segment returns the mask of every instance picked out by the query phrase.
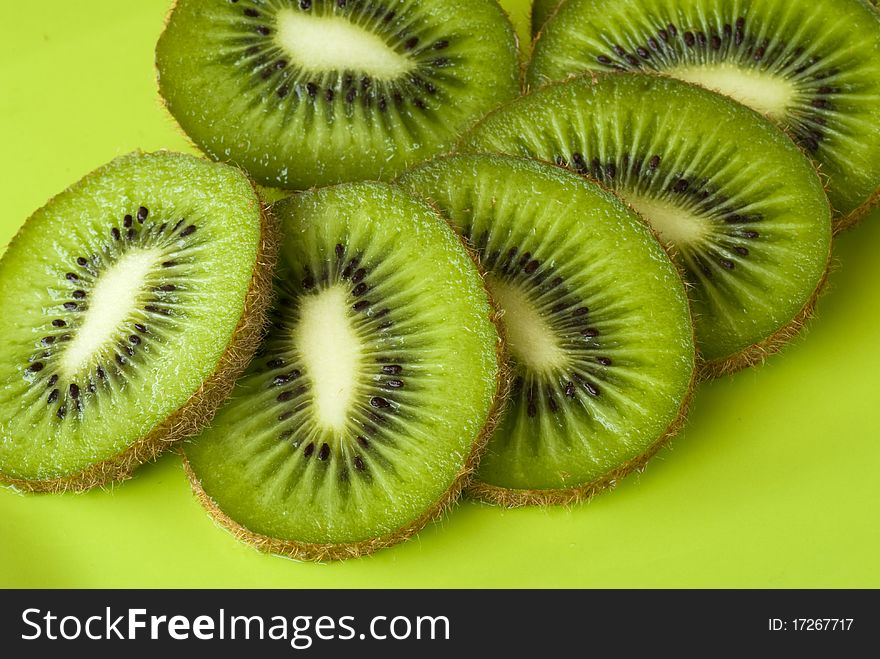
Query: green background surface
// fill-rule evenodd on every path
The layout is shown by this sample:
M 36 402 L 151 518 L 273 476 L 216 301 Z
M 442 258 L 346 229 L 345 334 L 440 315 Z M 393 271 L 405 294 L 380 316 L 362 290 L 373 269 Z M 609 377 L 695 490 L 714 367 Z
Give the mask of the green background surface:
M 178 456 L 169 455 L 141 469 L 133 480 L 113 488 L 81 495 L 26 496 L 0 488 L 0 587 L 880 587 L 880 294 L 880 217 L 841 237 L 835 249 L 836 268 L 809 333 L 760 368 L 700 387 L 686 431 L 639 476 L 627 478 L 615 491 L 575 508 L 503 510 L 467 501 L 405 545 L 363 559 L 331 564 L 302 564 L 261 554 L 236 542 L 213 524 L 190 493 Z M 138 148 L 192 151 L 157 97 L 152 61 L 169 0 L 45 0 L 4 4 L 0 35 L 4 56 L 0 62 L 0 199 L 0 245 L 5 245 L 25 218 L 54 194 L 111 158 Z M 504 3 L 525 27 L 528 0 L 508 0 Z

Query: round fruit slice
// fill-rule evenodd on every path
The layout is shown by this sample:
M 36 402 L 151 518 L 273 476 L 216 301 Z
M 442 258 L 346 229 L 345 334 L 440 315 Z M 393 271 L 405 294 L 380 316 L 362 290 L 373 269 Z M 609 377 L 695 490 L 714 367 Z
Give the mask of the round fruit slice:
M 54 491 L 84 489 L 129 476 L 135 465 L 154 457 L 174 441 L 197 433 L 228 394 L 258 345 L 271 286 L 274 237 L 252 185 L 237 169 L 182 155 L 161 153 L 127 155 L 96 171 L 50 201 L 27 221 L 0 261 L 0 476 L 0 480 L 31 490 Z
M 508 18 L 494 0 L 380 0 L 368 2 L 351 0 L 178 0 L 156 49 L 160 91 L 171 113 L 200 148 L 216 159 L 238 163 L 262 184 L 294 190 L 347 181 L 392 177 L 407 165 L 446 150 L 463 131 L 496 105 L 519 94 L 519 66 L 516 38 Z
M 405 174 L 400 181 L 435 204 L 475 248 L 485 269 L 487 285 L 501 308 L 515 371 L 512 395 L 502 422 L 491 439 L 472 490 L 477 496 L 506 505 L 569 503 L 586 498 L 644 464 L 681 426 L 696 367 L 693 328 L 684 286 L 672 262 L 641 219 L 612 194 L 566 170 L 529 160 L 487 156 L 463 156 L 436 160 Z
M 394 187 L 374 183 L 345 185 L 304 194 L 278 203 L 274 209 L 286 231 L 277 286 L 279 299 L 272 329 L 264 347 L 211 428 L 185 449 L 193 484 L 209 511 L 238 537 L 268 552 L 310 560 L 335 559 L 365 554 L 407 539 L 451 503 L 468 479 L 491 430 L 502 381 L 499 338 L 493 320 L 495 314 L 477 268 L 453 231 L 427 206 Z
M 813 157 L 830 180 L 829 195 L 841 228 L 858 220 L 880 199 L 880 14 L 863 0 L 817 0 L 807 4 L 783 0 L 748 1 L 736 0 L 569 0 L 563 5 L 537 41 L 528 76 L 534 86 L 585 71 L 639 70 L 658 71 L 728 95 L 769 117 Z
M 648 220 L 661 239 L 667 243 L 690 284 L 699 345 L 711 373 L 728 372 L 761 361 L 767 353 L 781 347 L 810 314 L 826 274 L 830 255 L 831 215 L 822 184 L 810 162 L 781 131 L 753 111 L 729 99 L 681 81 L 651 75 L 622 73 L 585 77 L 543 88 L 489 116 L 466 140 L 467 149 L 497 151 L 554 161 L 591 177 L 619 194 Z

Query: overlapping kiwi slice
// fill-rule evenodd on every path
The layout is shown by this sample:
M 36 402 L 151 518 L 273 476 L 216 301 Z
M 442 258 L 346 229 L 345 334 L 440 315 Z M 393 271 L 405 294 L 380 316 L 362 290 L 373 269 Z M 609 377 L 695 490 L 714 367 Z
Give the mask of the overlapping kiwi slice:
M 187 156 L 161 153 L 133 154 L 113 161 L 54 198 L 27 221 L 0 261 L 0 480 L 26 489 L 51 491 L 83 489 L 128 476 L 136 464 L 151 458 L 175 440 L 194 434 L 210 419 L 257 348 L 269 298 L 275 248 L 274 235 L 250 182 L 236 169 Z
M 492 0 L 285 0 L 178 0 L 156 49 L 160 90 L 172 114 L 198 146 L 215 159 L 237 163 L 264 185 L 296 189 L 353 180 L 390 178 L 405 166 L 448 148 L 459 134 L 497 104 L 514 97 L 520 88 L 516 37 L 506 13 Z
M 562 168 L 524 159 L 490 156 L 459 156 L 437 160 L 405 173 L 400 182 L 434 203 L 477 251 L 486 273 L 486 282 L 503 313 L 514 370 L 512 393 L 502 423 L 491 439 L 472 491 L 478 496 L 505 505 L 569 503 L 588 497 L 644 463 L 679 428 L 690 393 L 695 366 L 694 339 L 686 292 L 676 269 L 645 223 L 614 195 Z
M 880 199 L 880 14 L 864 0 L 816 0 L 808 3 L 789 0 L 567 0 L 547 25 L 537 41 L 527 77 L 533 86 L 584 71 L 658 71 L 726 94 L 764 114 L 784 129 L 821 167 L 821 172 L 829 178 L 829 196 L 842 228 L 860 219 Z
M 454 500 L 469 477 L 492 428 L 504 382 L 495 313 L 477 267 L 455 233 L 428 206 L 400 190 L 376 182 L 329 187 L 280 202 L 274 207 L 285 231 L 277 283 L 278 301 L 271 332 L 259 355 L 210 429 L 185 449 L 193 484 L 209 511 L 240 538 L 267 551 L 302 559 L 331 559 L 362 555 L 408 538 Z
M 581 78 L 548 86 L 490 115 L 463 141 L 465 149 L 527 156 L 557 163 L 596 180 L 617 193 L 648 220 L 661 239 L 668 244 L 690 287 L 699 343 L 709 373 L 726 373 L 757 362 L 786 342 L 811 312 L 827 271 L 831 238 L 831 214 L 821 181 L 805 154 L 767 119 L 728 98 L 681 81 L 645 74 L 615 73 Z

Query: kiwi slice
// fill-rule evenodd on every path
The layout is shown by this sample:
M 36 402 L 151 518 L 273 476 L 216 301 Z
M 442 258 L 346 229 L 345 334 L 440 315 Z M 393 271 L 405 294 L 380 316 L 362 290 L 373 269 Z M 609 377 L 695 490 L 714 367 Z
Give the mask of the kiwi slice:
M 455 233 L 426 205 L 402 191 L 380 183 L 354 183 L 298 195 L 273 207 L 285 230 L 277 282 L 278 302 L 270 335 L 227 406 L 218 413 L 213 427 L 184 449 L 195 490 L 210 513 L 238 537 L 268 552 L 303 559 L 336 559 L 362 555 L 407 539 L 456 499 L 473 470 L 497 415 L 498 397 L 504 382 L 494 310 L 475 264 Z
M 696 369 L 693 330 L 685 288 L 676 269 L 645 223 L 614 195 L 562 168 L 524 159 L 478 155 L 437 159 L 402 175 L 400 182 L 436 205 L 479 254 L 491 293 L 502 311 L 514 372 L 513 387 L 503 420 L 491 439 L 472 490 L 478 497 L 505 505 L 571 503 L 588 497 L 644 463 L 681 426 Z
M 615 191 L 648 220 L 663 242 L 669 245 L 691 288 L 698 342 L 711 374 L 723 374 L 755 363 L 787 341 L 810 313 L 827 272 L 831 239 L 831 213 L 819 176 L 803 153 L 768 120 L 728 98 L 675 79 L 643 74 L 620 73 L 584 77 L 548 86 L 490 115 L 465 139 L 465 149 L 529 156 L 569 167 Z
M 551 17 L 552 17 L 564 0 L 534 0 L 532 7 L 531 24 L 532 36 L 538 35 Z
M 390 178 L 407 165 L 447 149 L 464 130 L 496 105 L 519 94 L 519 63 L 516 38 L 511 22 L 495 0 L 297 0 L 178 0 L 156 49 L 160 91 L 170 111 L 193 141 L 212 158 L 241 165 L 263 185 L 294 189 L 365 179 Z
M 581 72 L 623 70 L 656 71 L 701 85 L 734 98 L 773 120 L 813 157 L 830 180 L 829 195 L 841 229 L 860 219 L 880 197 L 880 14 L 864 0 L 817 0 L 806 6 L 790 0 L 633 0 L 568 0 L 538 38 L 527 76 L 533 86 Z
M 127 477 L 136 465 L 155 456 L 174 441 L 198 433 L 223 400 L 257 348 L 271 288 L 271 271 L 275 250 L 274 234 L 250 181 L 236 169 L 183 155 L 135 153 L 118 159 L 92 173 L 50 201 L 26 222 L 0 261 L 0 480 L 32 491 L 80 490 Z

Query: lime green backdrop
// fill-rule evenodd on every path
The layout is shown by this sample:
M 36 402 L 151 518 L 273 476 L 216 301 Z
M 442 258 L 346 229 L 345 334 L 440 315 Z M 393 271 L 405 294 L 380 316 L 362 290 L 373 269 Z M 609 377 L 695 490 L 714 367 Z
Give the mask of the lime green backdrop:
M 809 333 L 761 368 L 700 387 L 686 431 L 639 476 L 626 479 L 615 491 L 572 509 L 503 510 L 467 501 L 405 545 L 363 559 L 327 565 L 301 564 L 257 553 L 216 528 L 191 495 L 178 457 L 171 454 L 140 470 L 134 479 L 111 490 L 64 496 L 26 496 L 0 488 L 0 586 L 7 587 L 543 587 L 809 587 L 880 587 L 880 294 L 880 221 L 879 217 L 838 240 L 836 268 Z M 152 51 L 171 0 L 45 0 L 4 4 L 0 38 L 5 55 L 0 62 L 0 199 L 0 245 L 5 245 L 25 218 L 52 195 L 109 159 L 135 149 L 191 150 L 156 96 Z M 504 3 L 525 30 L 529 0 L 508 0 Z

